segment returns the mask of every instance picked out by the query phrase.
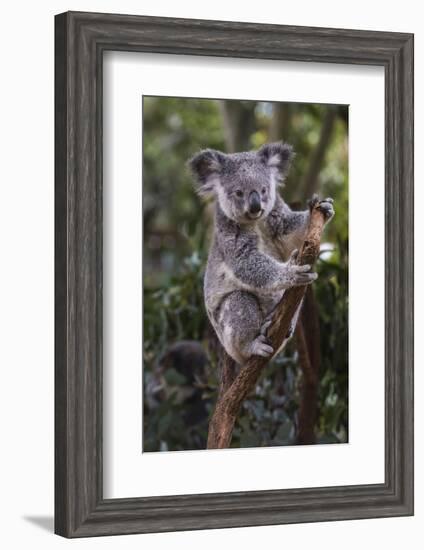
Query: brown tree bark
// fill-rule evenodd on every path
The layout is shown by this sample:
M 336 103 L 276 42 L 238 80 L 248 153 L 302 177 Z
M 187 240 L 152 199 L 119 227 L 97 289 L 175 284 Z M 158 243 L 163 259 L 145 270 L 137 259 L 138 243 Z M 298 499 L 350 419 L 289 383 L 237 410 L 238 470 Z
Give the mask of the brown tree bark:
M 220 396 L 209 424 L 209 428 L 207 448 L 226 448 L 230 446 L 234 425 L 243 401 L 254 388 L 259 377 L 270 360 L 255 355 L 245 364 L 229 386 Z M 289 330 L 290 323 L 299 305 L 305 294 L 306 286 L 289 288 L 284 294 L 282 299 L 275 309 L 272 322 L 267 334 L 272 346 L 276 351 L 280 348 Z M 318 257 L 322 232 L 325 222 L 323 214 L 318 207 L 313 207 L 311 214 L 311 218 L 306 238 L 301 249 L 297 260 L 299 264 L 313 264 Z

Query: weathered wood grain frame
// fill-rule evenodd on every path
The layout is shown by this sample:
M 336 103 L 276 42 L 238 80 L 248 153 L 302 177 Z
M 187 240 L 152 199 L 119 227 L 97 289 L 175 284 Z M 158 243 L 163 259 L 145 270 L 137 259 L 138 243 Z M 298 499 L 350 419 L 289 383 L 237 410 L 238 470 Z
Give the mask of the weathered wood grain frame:
M 56 16 L 55 27 L 55 416 L 55 532 L 63 536 L 72 537 L 231 527 L 408 515 L 413 514 L 413 35 L 409 34 L 132 16 L 69 12 Z M 299 489 L 104 500 L 102 492 L 102 55 L 105 50 L 113 50 L 372 65 L 384 66 L 385 72 L 385 480 L 384 484 Z

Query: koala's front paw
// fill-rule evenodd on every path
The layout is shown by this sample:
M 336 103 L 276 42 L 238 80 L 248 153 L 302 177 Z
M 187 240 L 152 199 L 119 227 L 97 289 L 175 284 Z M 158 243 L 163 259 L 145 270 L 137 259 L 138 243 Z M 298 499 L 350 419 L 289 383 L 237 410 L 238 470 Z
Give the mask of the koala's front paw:
M 323 212 L 326 221 L 328 221 L 333 217 L 335 213 L 333 205 L 333 198 L 319 199 L 318 195 L 313 195 L 308 204 L 311 212 L 315 208 L 317 208 Z
M 261 333 L 252 343 L 252 355 L 256 355 L 261 356 L 267 358 L 271 357 L 273 355 L 274 351 L 268 339 Z
M 300 286 L 310 284 L 317 279 L 318 276 L 316 272 L 310 272 L 311 266 L 306 264 L 307 265 L 288 265 L 288 277 L 290 281 L 290 286 Z
M 326 221 L 328 221 L 333 217 L 335 213 L 333 205 L 333 199 L 331 198 L 327 198 L 320 201 L 318 207 L 323 213 L 325 217 Z

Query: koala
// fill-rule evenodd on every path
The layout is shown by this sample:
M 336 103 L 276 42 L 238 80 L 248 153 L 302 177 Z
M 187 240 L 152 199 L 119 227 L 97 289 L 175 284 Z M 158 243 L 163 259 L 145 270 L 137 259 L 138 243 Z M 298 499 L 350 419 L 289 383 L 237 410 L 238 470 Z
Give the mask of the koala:
M 196 181 L 197 191 L 201 196 L 215 198 L 215 213 L 213 241 L 209 253 L 204 280 L 204 297 L 208 318 L 227 353 L 241 366 L 254 355 L 270 358 L 281 350 L 274 350 L 266 336 L 273 310 L 287 289 L 295 286 L 311 284 L 317 277 L 309 265 L 296 265 L 297 252 L 304 240 L 308 226 L 311 208 L 318 205 L 328 222 L 334 214 L 332 198 L 319 201 L 315 196 L 306 211 L 292 211 L 282 198 L 279 191 L 288 172 L 294 151 L 290 145 L 279 142 L 264 145 L 257 151 L 227 154 L 211 149 L 202 150 L 189 160 L 189 164 Z M 293 333 L 300 309 L 300 305 L 282 348 Z

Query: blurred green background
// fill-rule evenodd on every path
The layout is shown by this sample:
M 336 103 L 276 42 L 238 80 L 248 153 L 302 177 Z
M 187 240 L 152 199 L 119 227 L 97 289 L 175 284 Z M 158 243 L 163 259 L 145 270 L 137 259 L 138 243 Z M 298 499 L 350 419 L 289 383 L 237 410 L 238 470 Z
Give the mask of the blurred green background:
M 332 105 L 157 97 L 143 96 L 143 309 L 144 313 L 143 366 L 143 451 L 205 449 L 208 421 L 215 402 L 219 380 L 216 339 L 207 319 L 203 302 L 202 285 L 213 219 L 213 204 L 203 203 L 195 193 L 186 162 L 199 149 L 208 147 L 230 152 L 255 149 L 267 142 L 282 140 L 294 145 L 296 156 L 281 195 L 294 209 L 305 209 L 307 200 L 315 193 L 334 198 L 336 215 L 324 232 L 321 254 L 316 266 L 319 277 L 313 286 L 312 309 L 304 313 L 317 318 L 317 327 L 311 329 L 304 325 L 310 351 L 310 359 L 318 374 L 315 391 L 305 391 L 298 339 L 294 338 L 279 357 L 272 361 L 260 379 L 254 393 L 244 404 L 233 435 L 232 447 L 241 447 L 346 442 L 348 438 L 348 106 Z M 315 433 L 302 438 L 302 406 L 310 416 L 311 400 L 317 403 L 311 420 Z

